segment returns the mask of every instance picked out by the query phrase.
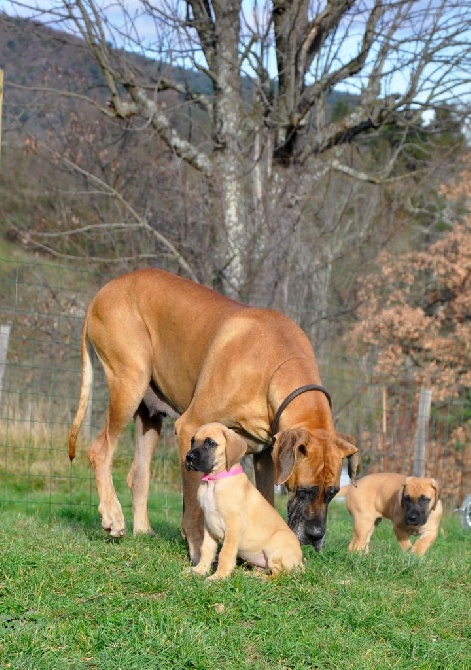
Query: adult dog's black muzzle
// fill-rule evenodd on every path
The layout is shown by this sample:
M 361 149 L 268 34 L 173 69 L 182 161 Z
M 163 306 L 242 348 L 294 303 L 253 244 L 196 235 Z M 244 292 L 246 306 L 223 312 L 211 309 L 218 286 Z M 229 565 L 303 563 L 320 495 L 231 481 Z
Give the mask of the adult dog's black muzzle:
M 298 487 L 294 492 L 288 503 L 287 521 L 289 526 L 293 531 L 302 545 L 312 545 L 316 551 L 320 551 L 323 547 L 325 543 L 327 515 L 328 504 L 338 490 L 336 487 L 329 487 L 322 493 L 319 486 L 311 487 Z

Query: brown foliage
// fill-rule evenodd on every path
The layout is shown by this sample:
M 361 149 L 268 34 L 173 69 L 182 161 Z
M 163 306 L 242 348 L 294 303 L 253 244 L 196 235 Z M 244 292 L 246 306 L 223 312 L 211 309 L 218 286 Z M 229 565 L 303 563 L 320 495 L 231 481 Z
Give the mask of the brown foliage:
M 393 379 L 413 382 L 430 387 L 435 400 L 459 396 L 463 389 L 471 386 L 471 213 L 468 209 L 465 215 L 456 221 L 446 234 L 423 251 L 415 251 L 396 257 L 386 251 L 378 257 L 378 270 L 365 278 L 359 292 L 361 305 L 358 311 L 359 320 L 350 337 L 357 347 L 373 355 L 376 375 L 381 382 Z M 461 200 L 471 207 L 471 161 L 468 155 L 458 180 L 442 188 L 442 194 L 451 201 Z

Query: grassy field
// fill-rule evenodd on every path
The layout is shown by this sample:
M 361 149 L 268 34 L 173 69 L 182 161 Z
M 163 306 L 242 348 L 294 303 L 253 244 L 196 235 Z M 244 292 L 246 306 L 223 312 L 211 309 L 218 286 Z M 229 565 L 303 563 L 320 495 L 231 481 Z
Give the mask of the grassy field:
M 53 517 L 49 511 L 29 513 L 5 505 L 1 512 L 0 541 L 0 669 L 43 670 L 83 669 L 112 670 L 254 669 L 263 670 L 346 669 L 469 669 L 471 662 L 470 590 L 471 534 L 462 531 L 455 516 L 445 518 L 440 536 L 424 559 L 400 553 L 388 521 L 376 528 L 370 556 L 350 556 L 346 550 L 352 523 L 341 502 L 331 504 L 328 545 L 320 555 L 305 547 L 306 573 L 264 581 L 242 566 L 226 582 L 209 584 L 184 570 L 188 567 L 186 549 L 179 533 L 180 495 L 168 494 L 162 498 L 162 512 L 153 511 L 152 519 L 157 536 L 135 538 L 129 535 L 119 542 L 108 541 L 100 529 L 97 512 L 89 506 L 57 507 Z

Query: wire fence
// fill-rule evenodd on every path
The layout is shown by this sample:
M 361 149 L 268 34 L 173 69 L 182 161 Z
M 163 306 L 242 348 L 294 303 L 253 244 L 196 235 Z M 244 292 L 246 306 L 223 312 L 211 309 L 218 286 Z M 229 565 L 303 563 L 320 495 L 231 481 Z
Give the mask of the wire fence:
M 72 269 L 58 265 L 0 259 L 0 506 L 33 509 L 38 507 L 50 509 L 98 504 L 94 478 L 88 463 L 86 442 L 82 437 L 75 462 L 71 464 L 68 457 L 68 433 L 76 407 L 80 383 L 80 333 L 87 304 L 98 288 L 110 278 L 86 268 Z M 463 437 L 470 423 L 471 407 L 462 399 L 435 405 L 432 397 L 428 413 L 419 408 L 422 390 L 411 386 L 381 387 L 371 382 L 371 374 L 358 362 L 337 351 L 319 361 L 322 379 L 332 396 L 336 428 L 355 437 L 361 450 L 363 472 L 385 470 L 412 473 L 415 467 L 441 480 L 445 499 L 449 506 L 456 506 L 471 489 L 471 454 L 469 445 Z M 162 437 L 153 459 L 150 509 L 155 498 L 180 492 L 180 473 L 172 421 L 166 420 Z M 124 480 L 132 460 L 133 429 L 131 425 L 119 445 L 113 470 L 115 485 L 125 513 L 129 513 L 131 500 Z M 88 430 L 92 436 L 100 429 L 107 403 L 107 391 L 101 368 L 98 363 L 95 367 L 92 410 Z

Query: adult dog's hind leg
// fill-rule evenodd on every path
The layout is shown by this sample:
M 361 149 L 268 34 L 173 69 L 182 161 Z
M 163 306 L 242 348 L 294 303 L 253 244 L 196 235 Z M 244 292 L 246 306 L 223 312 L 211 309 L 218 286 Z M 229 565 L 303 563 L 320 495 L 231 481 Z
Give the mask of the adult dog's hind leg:
M 119 373 L 104 366 L 108 383 L 109 395 L 109 405 L 104 425 L 99 435 L 92 443 L 89 450 L 89 459 L 94 469 L 99 498 L 99 505 L 98 509 L 102 519 L 102 527 L 113 537 L 123 537 L 125 530 L 125 525 L 123 513 L 113 485 L 112 474 L 112 465 L 114 455 L 119 438 L 127 425 L 133 417 L 148 386 L 148 379 L 143 371 L 129 368 L 120 370 Z
M 134 534 L 144 533 L 149 534 L 153 533 L 148 516 L 148 498 L 151 474 L 151 461 L 162 427 L 162 414 L 158 413 L 151 417 L 145 404 L 141 402 L 135 416 L 136 441 L 133 461 L 127 479 L 127 483 L 132 492 L 133 518 L 133 530 Z

